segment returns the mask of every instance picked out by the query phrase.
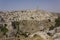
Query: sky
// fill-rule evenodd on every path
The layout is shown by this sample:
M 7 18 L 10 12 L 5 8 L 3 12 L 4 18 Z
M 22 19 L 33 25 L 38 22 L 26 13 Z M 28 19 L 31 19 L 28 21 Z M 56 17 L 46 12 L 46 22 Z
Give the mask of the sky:
M 20 10 L 33 9 L 38 9 L 36 8 L 43 10 L 45 10 L 53 12 L 60 12 L 60 0 L 0 0 L 0 10 Z

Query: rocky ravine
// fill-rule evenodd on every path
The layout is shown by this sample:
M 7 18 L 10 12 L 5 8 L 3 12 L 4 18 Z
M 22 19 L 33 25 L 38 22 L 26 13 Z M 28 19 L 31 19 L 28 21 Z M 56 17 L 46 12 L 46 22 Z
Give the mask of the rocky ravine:
M 7 35 L 8 37 L 12 37 L 13 36 L 13 37 L 18 34 L 18 36 L 20 35 L 21 36 L 21 35 L 24 35 L 25 37 L 28 37 L 28 38 L 31 37 L 31 35 L 33 35 L 33 34 L 35 35 L 35 34 L 37 34 L 42 37 L 44 40 L 50 40 L 46 38 L 45 37 L 51 38 L 51 40 L 54 40 L 46 33 L 49 32 L 49 29 L 51 26 L 54 26 L 56 22 L 55 22 L 55 19 L 57 19 L 59 17 L 56 14 L 52 14 L 53 13 L 47 12 L 43 10 L 24 10 L 24 11 L 12 11 L 12 12 L 9 12 L 7 11 L 7 12 L 0 12 L 0 26 L 1 28 L 0 29 L 2 29 L 2 26 L 4 28 L 4 27 L 7 27 L 5 29 L 8 29 L 8 31 L 7 32 L 5 32 L 5 35 Z M 4 34 L 4 31 L 2 33 L 3 33 L 2 35 Z M 44 33 L 46 34 L 44 35 Z M 34 37 L 32 36 L 32 37 Z M 0 30 L 1 31 L 1 30 Z M 47 35 L 47 36 L 46 36 Z M 48 36 L 49 36 L 49 37 Z

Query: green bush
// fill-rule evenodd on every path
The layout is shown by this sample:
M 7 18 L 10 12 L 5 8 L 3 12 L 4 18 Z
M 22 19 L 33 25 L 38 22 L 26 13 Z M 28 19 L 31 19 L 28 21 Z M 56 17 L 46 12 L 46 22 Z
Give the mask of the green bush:
M 21 24 L 17 21 L 13 21 L 15 22 L 12 22 L 12 25 L 15 30 L 18 26 L 19 28 L 19 24 Z
M 7 24 L 1 24 L 0 27 L 0 32 L 2 32 L 5 36 L 6 32 L 8 32 L 8 29 L 6 28 L 7 26 Z
M 51 26 L 49 30 L 53 30 L 55 28 L 60 26 L 60 17 L 59 17 L 54 21 L 56 22 L 55 26 Z
M 4 26 L 1 30 L 1 33 L 2 31 L 5 35 L 7 31 L 8 33 L 8 29 L 5 27 Z
M 55 20 L 56 24 L 55 23 L 56 28 L 58 26 L 60 26 L 60 17 L 57 17 L 59 18 Z
M 20 32 L 19 26 L 20 22 L 19 21 L 15 21 L 13 22 L 12 23 L 13 29 L 16 29 L 17 30 L 16 35 L 17 37 L 17 34 L 20 34 L 19 30 Z

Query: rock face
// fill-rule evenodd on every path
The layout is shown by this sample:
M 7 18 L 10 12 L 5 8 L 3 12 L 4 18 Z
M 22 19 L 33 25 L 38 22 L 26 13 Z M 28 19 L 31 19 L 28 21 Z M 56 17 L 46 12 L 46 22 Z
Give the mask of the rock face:
M 13 33 L 13 32 L 16 33 L 18 30 L 23 32 L 27 32 L 31 34 L 38 31 L 44 31 L 47 32 L 51 26 L 54 26 L 55 25 L 55 19 L 58 18 L 58 16 L 49 12 L 47 12 L 43 10 L 24 10 L 24 11 L 12 11 L 12 12 L 9 12 L 7 11 L 7 12 L 0 12 L 0 24 L 3 24 L 4 25 L 4 24 L 7 24 L 7 27 L 6 27 L 9 31 L 8 34 L 11 35 L 10 33 Z M 13 24 L 14 26 L 11 25 Z M 13 23 L 13 22 L 15 22 Z M 3 21 L 3 22 L 2 22 Z M 15 24 L 16 23 L 16 24 Z M 14 31 L 15 30 L 15 31 Z

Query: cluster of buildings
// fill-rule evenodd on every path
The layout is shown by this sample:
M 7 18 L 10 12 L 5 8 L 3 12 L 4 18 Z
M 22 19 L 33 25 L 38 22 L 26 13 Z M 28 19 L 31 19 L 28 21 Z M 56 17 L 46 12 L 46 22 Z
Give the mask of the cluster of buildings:
M 10 36 L 11 34 L 10 33 L 14 31 L 12 24 L 12 22 L 16 21 L 20 22 L 19 29 L 23 31 L 24 32 L 28 32 L 32 33 L 42 30 L 46 31 L 46 33 L 48 29 L 49 31 L 49 26 L 50 28 L 53 24 L 54 27 L 55 23 L 55 19 L 57 19 L 59 17 L 55 14 L 53 14 L 49 12 L 47 12 L 43 10 L 22 10 L 20 11 L 14 11 L 8 12 L 10 11 L 4 12 L 0 11 L 0 27 L 3 23 L 3 25 L 6 24 L 7 24 L 7 27 L 6 27 L 9 31 Z M 46 29 L 46 30 L 45 30 L 45 29 Z

